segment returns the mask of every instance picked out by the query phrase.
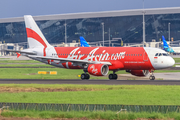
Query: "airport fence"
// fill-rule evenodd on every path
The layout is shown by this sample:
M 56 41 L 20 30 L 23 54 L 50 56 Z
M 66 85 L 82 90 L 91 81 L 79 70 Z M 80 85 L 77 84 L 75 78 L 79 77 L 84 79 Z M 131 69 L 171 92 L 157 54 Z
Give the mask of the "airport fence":
M 4 108 L 10 110 L 29 110 L 46 111 L 112 111 L 119 112 L 123 111 L 130 112 L 156 112 L 161 113 L 176 112 L 180 113 L 180 106 L 170 105 L 120 105 L 102 104 L 52 104 L 34 103 L 0 103 L 0 108 Z

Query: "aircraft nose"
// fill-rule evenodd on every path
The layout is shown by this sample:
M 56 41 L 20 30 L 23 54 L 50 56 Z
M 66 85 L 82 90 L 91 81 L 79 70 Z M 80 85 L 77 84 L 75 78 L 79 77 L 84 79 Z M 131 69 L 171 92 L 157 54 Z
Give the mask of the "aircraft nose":
M 169 66 L 173 66 L 175 64 L 175 60 L 172 58 L 170 58 L 169 62 L 168 60 Z

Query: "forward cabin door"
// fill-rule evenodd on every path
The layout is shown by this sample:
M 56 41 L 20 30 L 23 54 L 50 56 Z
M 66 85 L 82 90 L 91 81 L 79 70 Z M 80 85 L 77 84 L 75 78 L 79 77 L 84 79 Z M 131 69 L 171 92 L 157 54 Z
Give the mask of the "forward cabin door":
M 143 55 L 143 61 L 148 61 L 148 55 L 147 54 L 149 52 L 149 50 L 146 51 L 145 50 Z M 146 52 L 147 52 L 147 53 Z

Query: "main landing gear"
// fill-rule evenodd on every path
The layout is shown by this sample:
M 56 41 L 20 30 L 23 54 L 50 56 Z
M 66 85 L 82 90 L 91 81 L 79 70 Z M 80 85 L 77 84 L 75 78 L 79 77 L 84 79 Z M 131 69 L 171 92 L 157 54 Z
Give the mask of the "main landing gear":
M 109 79 L 112 80 L 114 79 L 115 81 L 118 77 L 116 73 L 115 75 L 115 71 L 113 71 L 113 74 L 109 74 Z
M 90 77 L 90 75 L 85 73 L 83 73 L 82 72 L 81 77 L 82 80 L 87 79 L 87 81 Z
M 151 73 L 149 74 L 151 74 L 149 78 L 151 80 L 155 80 L 155 78 L 154 73 L 153 75 L 154 70 L 151 70 Z
M 84 73 L 81 74 L 81 79 L 84 80 L 84 79 L 88 80 L 90 77 L 90 75 L 86 73 L 89 72 L 87 70 L 88 66 L 89 65 L 85 64 L 83 65 L 84 69 L 83 68 Z

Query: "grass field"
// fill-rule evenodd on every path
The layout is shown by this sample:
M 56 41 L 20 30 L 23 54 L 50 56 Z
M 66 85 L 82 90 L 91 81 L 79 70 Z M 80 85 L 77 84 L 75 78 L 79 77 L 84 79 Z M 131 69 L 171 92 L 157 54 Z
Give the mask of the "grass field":
M 33 60 L 0 60 L 0 63 L 41 63 L 41 62 Z
M 113 104 L 136 105 L 180 105 L 179 101 L 180 99 L 180 86 L 167 86 L 145 85 L 46 85 L 32 84 L 24 85 L 14 84 L 8 85 L 4 84 L 0 84 L 0 90 L 3 87 L 13 88 L 20 89 L 41 88 L 50 89 L 48 88 L 57 89 L 61 88 L 65 91 L 53 92 L 21 92 L 21 90 L 18 92 L 0 92 L 0 102 L 35 103 L 59 103 L 82 104 Z M 91 119 L 124 119 L 151 118 L 166 119 L 171 118 L 180 119 L 180 115 L 177 113 L 170 113 L 166 114 L 156 113 L 125 113 L 117 114 L 109 111 L 107 112 L 52 112 L 46 111 L 42 112 L 28 111 L 12 111 L 8 112 L 3 112 L 1 116 L 10 117 L 12 116 L 17 117 L 23 117 L 46 118 L 80 118 L 85 117 Z M 0 78 L 19 79 L 80 79 L 78 76 L 84 71 L 80 70 L 75 70 L 55 68 L 0 68 Z M 20 66 L 35 67 L 39 66 L 42 67 L 51 66 L 49 65 L 37 64 L 41 62 L 31 60 L 25 61 L 19 61 L 5 60 L 1 60 L 0 63 L 13 63 L 11 64 L 0 64 L 0 66 L 15 66 L 13 67 Z M 37 72 L 40 71 L 57 71 L 58 75 L 38 75 Z M 174 71 L 158 70 L 154 72 L 180 72 L 179 70 Z M 91 77 L 91 79 L 109 79 L 106 77 Z M 130 74 L 123 71 L 118 71 L 117 74 Z M 180 58 L 175 59 L 176 63 L 180 62 Z M 25 64 L 27 63 L 33 63 L 31 64 Z
M 27 68 L 0 68 L 0 79 L 81 79 L 77 76 L 80 75 L 84 72 L 83 71 L 82 69 L 72 69 L 54 68 L 28 68 L 29 67 L 38 66 L 36 65 L 25 65 Z M 38 71 L 57 71 L 57 75 L 51 75 L 47 74 L 47 75 L 38 74 Z M 155 73 L 172 72 L 180 72 L 180 70 L 156 70 Z M 108 77 L 104 76 L 91 76 L 91 79 L 108 79 Z M 116 74 L 131 74 L 126 72 L 125 71 L 125 70 L 121 71 L 116 72 Z M 47 65 L 40 65 L 41 67 L 45 67 Z M 109 74 L 113 72 L 111 71 L 110 71 Z
M 0 73 L 0 78 L 3 79 L 3 78 L 8 79 L 81 79 L 77 76 L 80 75 L 83 73 L 83 70 L 79 69 L 79 70 L 68 69 L 52 68 L 1 68 L 0 71 L 1 75 Z M 52 75 L 46 74 L 48 75 L 38 74 L 38 71 L 57 71 L 57 75 Z M 101 77 L 91 76 L 91 79 L 107 79 L 109 78 L 102 76 L 104 77 Z M 125 71 L 120 71 L 123 73 L 125 73 Z
M 66 92 L 26 92 L 10 93 L 4 92 L 0 93 L 0 102 L 7 102 L 38 103 L 60 103 L 79 104 L 114 104 L 135 105 L 180 105 L 180 95 L 179 90 L 180 92 L 180 86 L 167 86 L 145 85 L 95 85 L 64 85 L 64 88 L 68 88 Z M 84 90 L 82 91 L 71 91 L 71 88 L 75 89 Z M 55 85 L 55 87 L 59 88 L 63 87 L 63 85 Z M 46 88 L 48 88 L 47 89 L 52 87 L 44 85 L 42 86 Z M 37 88 L 38 88 L 36 84 L 35 86 Z M 3 86 L 7 86 L 9 85 L 5 85 Z M 22 85 L 18 85 L 19 87 Z M 32 84 L 31 89 L 33 86 Z M 89 90 L 91 91 L 86 91 Z
M 13 64 L 14 63 L 10 64 L 0 64 L 0 67 L 28 67 L 26 68 L 31 67 L 55 67 L 50 65 L 44 64 L 29 64 L 25 63 L 17 64 L 19 63 Z
M 180 58 L 173 58 L 175 61 L 175 63 L 180 63 Z
M 39 111 L 12 111 L 8 112 L 3 112 L 1 115 L 5 117 L 18 117 L 35 118 L 70 118 L 75 118 L 80 120 L 84 120 L 85 118 L 92 119 L 100 119 L 117 120 L 130 120 L 143 118 L 150 119 L 167 119 L 173 118 L 177 120 L 179 120 L 180 118 L 180 114 L 178 113 L 158 113 L 148 113 L 144 112 L 140 113 L 131 113 L 133 112 L 127 113 L 123 112 L 123 113 L 116 114 L 116 112 L 106 111 L 108 112 L 95 111 L 97 112 L 87 112 L 89 111 L 83 112 L 84 111 L 77 112 L 73 111 L 69 112 L 61 112 Z
M 0 60 L 0 63 L 4 63 L 5 64 L 0 64 L 0 67 L 27 67 L 25 68 L 1 68 L 0 71 L 0 79 L 81 79 L 77 76 L 80 75 L 84 72 L 83 71 L 82 69 L 77 70 L 67 69 L 59 68 L 53 67 L 55 68 L 49 68 L 54 66 L 43 64 L 37 61 L 31 60 Z M 38 71 L 57 71 L 57 75 L 37 75 Z M 156 70 L 155 73 L 172 72 L 180 72 L 180 70 Z M 108 77 L 101 77 L 91 76 L 91 79 L 108 79 Z M 131 74 L 124 71 L 126 70 L 115 72 L 118 74 Z M 29 68 L 31 67 L 48 67 L 46 68 Z M 180 59 L 178 58 L 174 59 L 177 61 L 180 61 Z M 112 71 L 108 72 L 111 73 L 112 73 Z M 13 64 L 8 64 L 11 63 Z

